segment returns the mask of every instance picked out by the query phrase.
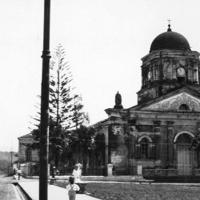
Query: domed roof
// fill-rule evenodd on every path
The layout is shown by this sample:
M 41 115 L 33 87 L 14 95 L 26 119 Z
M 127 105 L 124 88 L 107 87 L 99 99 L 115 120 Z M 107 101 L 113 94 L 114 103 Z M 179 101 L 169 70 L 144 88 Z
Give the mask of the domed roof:
M 150 52 L 154 51 L 155 50 L 161 50 L 165 49 L 174 50 L 190 50 L 190 46 L 189 43 L 186 38 L 182 35 L 176 32 L 171 31 L 170 25 L 168 25 L 169 27 L 167 31 L 167 32 L 162 33 L 155 38 L 152 43 L 150 48 Z

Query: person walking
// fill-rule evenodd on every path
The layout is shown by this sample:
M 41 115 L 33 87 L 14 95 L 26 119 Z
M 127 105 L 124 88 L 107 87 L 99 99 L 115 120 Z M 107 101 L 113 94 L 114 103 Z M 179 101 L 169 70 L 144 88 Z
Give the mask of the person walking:
M 16 168 L 14 168 L 13 179 L 16 180 L 17 180 L 17 173 L 18 169 Z
M 22 172 L 21 169 L 19 169 L 17 170 L 18 180 L 20 180 Z
M 74 177 L 70 176 L 69 178 L 69 182 L 67 186 L 66 187 L 66 188 L 68 192 L 68 194 L 69 200 L 75 200 L 76 198 L 76 192 L 80 190 L 80 188 L 77 184 L 76 185 L 74 181 L 75 181 Z

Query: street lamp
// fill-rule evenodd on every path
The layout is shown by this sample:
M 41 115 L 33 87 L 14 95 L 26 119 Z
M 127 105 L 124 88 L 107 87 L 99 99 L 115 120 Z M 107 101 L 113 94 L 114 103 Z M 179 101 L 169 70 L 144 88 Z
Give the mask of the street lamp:
M 40 165 L 39 184 L 39 200 L 48 200 L 48 156 L 49 146 L 48 124 L 48 120 L 49 98 L 49 69 L 50 53 L 49 49 L 50 31 L 50 0 L 45 0 L 44 3 L 44 27 L 43 44 L 42 61 L 43 59 L 42 68 L 42 76 L 41 97 L 41 109 L 40 130 Z

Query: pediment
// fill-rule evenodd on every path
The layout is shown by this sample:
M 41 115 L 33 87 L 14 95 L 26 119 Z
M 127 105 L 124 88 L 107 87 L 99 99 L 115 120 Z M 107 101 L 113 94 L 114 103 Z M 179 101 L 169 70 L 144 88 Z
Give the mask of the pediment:
M 141 108 L 140 110 L 162 111 L 185 111 L 179 108 L 182 108 L 179 106 L 183 105 L 187 105 L 189 109 L 189 111 L 193 111 L 200 112 L 200 100 L 199 98 L 192 95 L 186 92 L 181 92 L 181 93 L 171 96 L 165 99 L 163 99 L 155 103 L 153 103 L 149 105 L 147 105 Z

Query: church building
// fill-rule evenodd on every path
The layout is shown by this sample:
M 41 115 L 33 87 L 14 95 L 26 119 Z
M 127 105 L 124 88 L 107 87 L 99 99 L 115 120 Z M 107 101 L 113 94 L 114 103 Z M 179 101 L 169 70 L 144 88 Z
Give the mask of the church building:
M 115 95 L 115 104 L 113 108 L 109 108 L 105 110 L 108 115 L 107 119 L 94 125 L 98 131 L 97 136 L 105 141 L 105 151 L 99 153 L 96 161 L 105 166 L 113 165 L 113 173 L 117 175 L 127 175 L 136 174 L 138 166 L 142 166 L 143 177 L 164 176 L 196 176 L 200 175 L 200 164 L 199 153 L 191 148 L 192 139 L 199 133 L 200 129 L 200 65 L 199 52 L 191 50 L 189 43 L 185 37 L 179 33 L 173 31 L 169 24 L 167 31 L 158 35 L 151 44 L 149 53 L 142 58 L 141 72 L 142 78 L 142 82 L 141 89 L 137 92 L 138 100 L 137 105 L 129 108 L 123 108 L 122 102 L 122 98 L 119 92 Z

